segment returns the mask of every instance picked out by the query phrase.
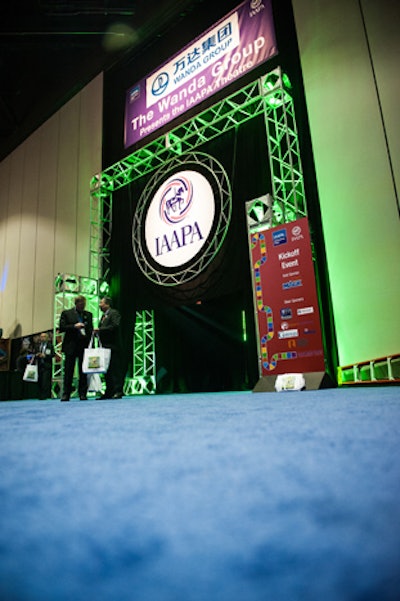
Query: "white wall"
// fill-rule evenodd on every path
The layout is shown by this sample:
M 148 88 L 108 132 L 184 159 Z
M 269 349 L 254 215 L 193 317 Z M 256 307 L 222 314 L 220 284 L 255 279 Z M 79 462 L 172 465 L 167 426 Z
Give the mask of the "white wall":
M 89 262 L 90 200 L 89 187 L 92 176 L 101 170 L 103 76 L 99 75 L 46 122 L 0 164 L 0 327 L 4 329 L 3 337 L 11 337 L 25 335 L 53 328 L 54 278 L 56 274 L 67 272 L 85 276 L 89 274 Z
M 400 113 L 399 109 L 400 87 L 399 76 L 400 54 L 400 3 L 396 0 L 336 0 L 293 0 L 293 4 L 305 89 L 325 239 L 339 354 L 339 364 L 343 366 L 400 352 L 400 223 L 396 195 L 400 190 Z

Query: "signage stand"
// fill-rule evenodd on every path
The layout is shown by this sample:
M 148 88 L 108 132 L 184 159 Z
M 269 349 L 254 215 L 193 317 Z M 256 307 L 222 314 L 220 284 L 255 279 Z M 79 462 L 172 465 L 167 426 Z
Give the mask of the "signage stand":
M 332 382 L 325 372 L 325 364 L 320 322 L 320 318 L 308 221 L 306 217 L 285 223 L 275 224 L 281 219 L 271 195 L 267 195 L 246 203 L 247 219 L 249 234 L 249 251 L 252 274 L 255 315 L 259 355 L 259 380 L 252 392 L 259 392 L 281 390 L 306 390 L 332 387 Z

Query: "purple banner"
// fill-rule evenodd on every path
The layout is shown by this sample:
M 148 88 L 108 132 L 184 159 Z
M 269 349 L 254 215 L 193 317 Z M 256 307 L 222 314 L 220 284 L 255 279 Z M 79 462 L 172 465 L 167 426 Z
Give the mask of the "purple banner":
M 277 52 L 271 4 L 271 0 L 247 0 L 155 71 L 129 89 L 126 96 L 125 117 L 125 148 L 141 140 L 244 75 L 276 54 Z

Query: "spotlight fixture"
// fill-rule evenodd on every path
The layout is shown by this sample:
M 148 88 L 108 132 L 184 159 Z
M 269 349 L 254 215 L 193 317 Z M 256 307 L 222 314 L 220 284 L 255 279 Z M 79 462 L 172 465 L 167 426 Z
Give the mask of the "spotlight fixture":
M 109 291 L 109 283 L 103 280 L 99 282 L 99 295 L 104 296 L 108 295 Z

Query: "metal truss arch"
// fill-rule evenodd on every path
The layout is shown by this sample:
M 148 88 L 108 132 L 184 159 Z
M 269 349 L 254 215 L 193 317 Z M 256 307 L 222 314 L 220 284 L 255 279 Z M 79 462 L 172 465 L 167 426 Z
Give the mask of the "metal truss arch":
M 109 251 L 111 236 L 112 195 L 116 191 L 141 177 L 159 169 L 175 157 L 182 159 L 186 153 L 195 151 L 203 144 L 259 115 L 264 115 L 268 148 L 272 190 L 272 226 L 292 221 L 307 215 L 307 207 L 293 99 L 290 90 L 290 83 L 279 67 L 250 83 L 185 122 L 174 127 L 167 133 L 146 144 L 125 158 L 93 177 L 90 184 L 91 206 L 91 228 L 90 273 L 91 277 L 107 279 L 109 271 Z M 158 283 L 173 286 L 180 283 L 181 279 L 162 277 Z M 192 274 L 188 273 L 184 276 L 190 278 Z M 139 344 L 139 349 L 145 348 Z

